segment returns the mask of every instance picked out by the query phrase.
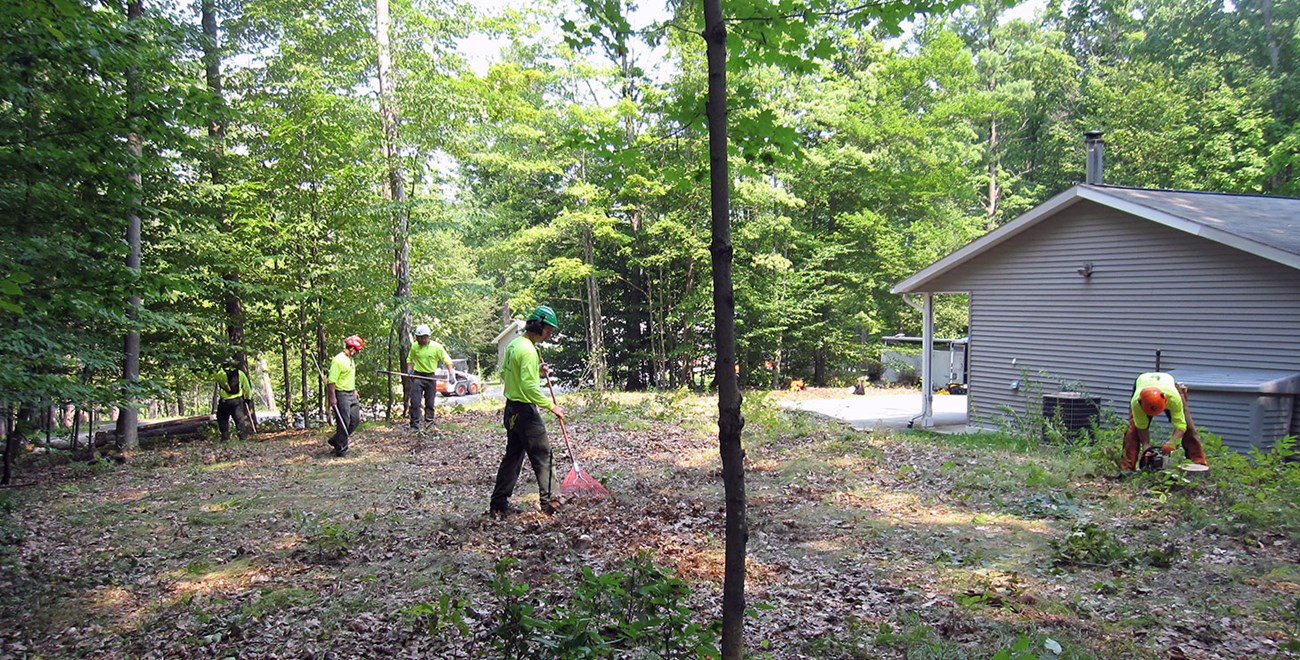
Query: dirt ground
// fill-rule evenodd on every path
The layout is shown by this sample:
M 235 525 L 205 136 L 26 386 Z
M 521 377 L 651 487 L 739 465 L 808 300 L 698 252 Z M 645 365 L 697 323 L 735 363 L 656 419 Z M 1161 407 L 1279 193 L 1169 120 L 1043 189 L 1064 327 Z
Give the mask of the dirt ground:
M 249 442 L 179 444 L 140 451 L 124 466 L 30 461 L 19 478 L 29 486 L 9 491 L 10 517 L 21 530 L 0 563 L 0 657 L 491 657 L 489 636 L 495 609 L 488 587 L 499 559 L 517 558 L 511 578 L 527 584 L 540 613 L 567 595 L 582 567 L 611 572 L 642 550 L 692 587 L 688 603 L 702 624 L 720 616 L 724 510 L 715 425 L 716 403 L 704 397 L 629 396 L 570 401 L 569 427 L 584 466 L 613 492 L 609 500 L 568 499 L 554 518 L 538 513 L 535 483 L 526 465 L 515 503 L 531 512 L 500 521 L 484 515 L 504 439 L 498 411 L 457 409 L 441 419 L 440 434 L 411 434 L 402 425 L 366 424 L 346 459 L 329 457 L 325 429 L 264 434 Z M 1300 620 L 1300 554 L 1288 537 L 1187 529 L 1140 483 L 1091 473 L 1070 458 L 1046 452 L 1025 454 L 924 434 L 869 433 L 764 404 L 746 428 L 748 516 L 747 600 L 759 608 L 746 625 L 748 656 L 773 658 L 990 657 L 1026 637 L 1035 657 L 1160 658 L 1258 658 L 1283 656 Z M 1096 521 L 1129 545 L 1163 548 L 1172 560 L 1166 568 L 1057 566 L 1050 545 L 1081 519 Z M 466 601 L 468 630 L 447 638 L 412 620 L 412 607 L 447 595 Z M 569 467 L 557 427 L 551 426 L 557 484 Z M 844 396 L 839 388 L 767 395 L 766 399 Z

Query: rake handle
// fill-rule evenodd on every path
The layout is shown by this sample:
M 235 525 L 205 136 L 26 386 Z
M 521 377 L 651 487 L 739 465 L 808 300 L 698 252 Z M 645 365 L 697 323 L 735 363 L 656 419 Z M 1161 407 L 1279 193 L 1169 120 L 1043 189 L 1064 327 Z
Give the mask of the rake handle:
M 562 432 L 562 436 L 567 450 L 575 467 L 577 467 L 576 457 L 572 449 L 563 416 L 557 416 Z M 549 374 L 546 377 L 546 384 L 554 405 L 558 407 L 558 402 L 555 395 Z

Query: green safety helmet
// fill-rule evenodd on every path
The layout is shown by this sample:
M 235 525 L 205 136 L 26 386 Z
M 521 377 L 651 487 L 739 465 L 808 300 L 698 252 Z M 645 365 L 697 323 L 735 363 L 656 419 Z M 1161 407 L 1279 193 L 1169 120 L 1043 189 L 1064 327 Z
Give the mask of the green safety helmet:
M 540 321 L 558 330 L 558 320 L 555 313 L 551 307 L 543 305 L 537 307 L 527 318 L 528 321 Z

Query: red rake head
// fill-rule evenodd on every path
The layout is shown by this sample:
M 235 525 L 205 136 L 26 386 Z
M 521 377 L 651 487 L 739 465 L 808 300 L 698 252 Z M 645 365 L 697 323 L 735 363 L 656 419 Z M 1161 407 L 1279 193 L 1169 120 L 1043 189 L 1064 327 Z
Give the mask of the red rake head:
M 578 494 L 592 497 L 601 498 L 608 496 L 609 492 L 603 485 L 575 465 L 569 472 L 561 484 L 560 490 L 562 494 Z

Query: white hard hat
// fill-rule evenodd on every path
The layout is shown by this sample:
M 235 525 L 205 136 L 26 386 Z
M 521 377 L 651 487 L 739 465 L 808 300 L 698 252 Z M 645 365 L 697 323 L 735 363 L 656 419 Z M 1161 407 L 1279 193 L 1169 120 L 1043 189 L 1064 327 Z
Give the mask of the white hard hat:
M 431 331 L 430 327 L 426 324 L 419 324 L 414 331 L 414 335 L 418 337 L 421 336 L 431 336 Z

